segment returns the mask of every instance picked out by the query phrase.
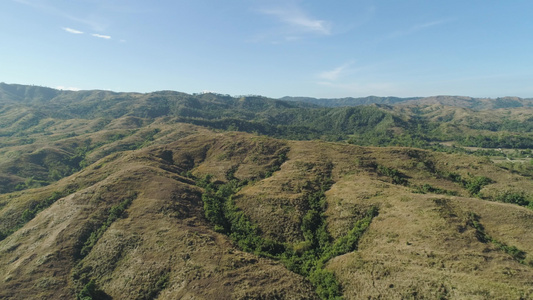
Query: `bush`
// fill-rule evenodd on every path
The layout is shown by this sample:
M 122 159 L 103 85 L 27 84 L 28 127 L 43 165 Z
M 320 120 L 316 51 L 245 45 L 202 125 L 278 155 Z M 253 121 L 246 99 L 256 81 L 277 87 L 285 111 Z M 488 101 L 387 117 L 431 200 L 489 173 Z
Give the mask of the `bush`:
M 476 176 L 474 177 L 464 181 L 463 186 L 468 190 L 471 195 L 475 196 L 479 196 L 480 190 L 485 186 L 494 182 L 489 178 L 482 176 Z
M 341 299 L 341 289 L 332 272 L 323 269 L 323 264 L 332 257 L 356 250 L 359 239 L 369 226 L 371 221 L 377 214 L 377 208 L 373 207 L 368 211 L 364 218 L 356 222 L 353 229 L 344 237 L 340 239 L 332 246 L 331 237 L 328 231 L 323 213 L 326 208 L 325 191 L 331 187 L 330 173 L 326 172 L 314 181 L 308 183 L 307 190 L 308 210 L 302 219 L 301 228 L 305 241 L 292 246 L 263 238 L 258 227 L 250 221 L 246 214 L 237 208 L 232 197 L 244 183 L 238 181 L 234 178 L 225 184 L 210 183 L 210 176 L 197 180 L 197 184 L 204 187 L 205 191 L 202 197 L 206 219 L 212 223 L 216 231 L 226 233 L 242 250 L 264 256 L 281 260 L 288 269 L 301 275 L 308 277 L 316 289 L 317 294 L 323 299 Z M 326 171 L 331 170 L 332 165 L 328 163 Z
M 425 193 L 443 194 L 450 195 L 454 196 L 457 195 L 457 192 L 439 188 L 431 186 L 430 184 L 425 184 L 421 186 L 415 186 L 414 191 L 412 192 L 416 193 L 427 194 Z
M 88 238 L 84 243 L 80 251 L 80 256 L 84 257 L 89 254 L 92 249 L 96 243 L 114 221 L 123 216 L 125 210 L 131 205 L 132 201 L 136 198 L 137 194 L 135 193 L 131 193 L 122 201 L 118 205 L 112 206 L 109 211 L 108 216 L 105 222 L 96 230 L 91 232 L 90 235 L 87 232 Z
M 104 292 L 98 289 L 94 281 L 95 280 L 90 280 L 77 295 L 77 299 L 80 300 L 108 300 L 112 299 L 111 297 Z
M 399 171 L 395 169 L 386 167 L 381 165 L 378 165 L 377 172 L 378 170 L 378 174 L 391 178 L 393 184 L 406 185 L 408 182 L 405 175 Z
M 526 252 L 523 251 L 514 246 L 510 246 L 504 243 L 493 238 L 485 232 L 484 226 L 479 221 L 480 217 L 474 213 L 470 212 L 468 216 L 467 224 L 473 227 L 476 231 L 476 236 L 478 240 L 484 243 L 491 242 L 501 250 L 510 255 L 514 259 L 522 264 L 526 264 L 525 260 L 526 256 Z
M 312 284 L 316 287 L 316 291 L 319 296 L 323 299 L 342 299 L 342 295 L 340 286 L 332 272 L 326 270 L 321 268 L 317 268 L 310 274 L 309 278 Z
M 529 200 L 527 195 L 523 192 L 522 191 L 518 192 L 516 191 L 506 190 L 498 193 L 493 199 L 494 200 L 500 202 L 516 204 L 522 206 L 530 206 L 533 202 Z

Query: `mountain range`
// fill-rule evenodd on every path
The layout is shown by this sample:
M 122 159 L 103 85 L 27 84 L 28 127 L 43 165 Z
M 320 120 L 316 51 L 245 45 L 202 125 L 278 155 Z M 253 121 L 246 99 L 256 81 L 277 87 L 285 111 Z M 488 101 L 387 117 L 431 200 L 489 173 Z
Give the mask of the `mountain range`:
M 422 299 L 533 299 L 533 166 L 531 159 L 533 113 L 529 99 L 509 98 L 487 99 L 445 96 L 422 98 L 377 97 L 337 99 L 242 97 L 214 94 L 189 94 L 171 91 L 148 93 L 118 93 L 107 91 L 61 91 L 48 88 L 0 83 L 0 299 Z
M 505 108 L 533 107 L 533 99 L 529 98 L 510 97 L 492 98 L 476 98 L 460 96 L 443 96 L 421 97 L 410 97 L 406 98 L 392 97 L 382 97 L 372 96 L 357 98 L 347 97 L 349 98 L 322 98 L 300 97 L 282 97 L 281 100 L 302 102 L 315 104 L 320 106 L 329 107 L 355 106 L 362 105 L 378 104 L 393 105 L 441 105 L 467 108 L 475 110 L 481 110 Z

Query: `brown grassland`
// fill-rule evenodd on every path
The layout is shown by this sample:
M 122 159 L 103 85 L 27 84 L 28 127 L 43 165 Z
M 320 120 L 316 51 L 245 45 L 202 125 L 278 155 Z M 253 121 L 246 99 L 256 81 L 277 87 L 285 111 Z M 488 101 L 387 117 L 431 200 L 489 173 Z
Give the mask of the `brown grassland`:
M 50 145 L 49 140 L 5 149 L 0 155 L 0 166 L 6 175 L 12 166 L 37 159 L 36 153 L 43 153 L 36 165 L 42 165 L 44 158 L 78 146 L 88 137 L 94 144 L 120 133 L 123 137 L 99 147 L 87 155 L 87 167 L 50 185 L 0 194 L 0 229 L 6 232 L 16 227 L 25 210 L 58 193 L 62 196 L 0 242 L 0 299 L 72 299 L 92 279 L 104 299 L 317 299 L 314 288 L 306 278 L 288 270 L 280 261 L 241 251 L 229 237 L 215 231 L 204 215 L 202 189 L 192 180 L 210 174 L 215 181 L 225 182 L 231 169 L 234 177 L 249 182 L 233 196 L 236 204 L 260 230 L 262 236 L 295 247 L 306 247 L 301 227 L 306 210 L 306 191 L 319 178 L 327 177 L 333 184 L 325 193 L 327 229 L 333 239 L 344 236 L 367 209 L 374 206 L 380 210 L 354 251 L 332 258 L 324 267 L 335 275 L 346 299 L 533 299 L 533 210 L 517 205 L 490 201 L 503 191 L 514 191 L 533 195 L 533 182 L 530 178 L 500 167 L 487 159 L 459 154 L 448 154 L 410 148 L 391 147 L 379 148 L 318 141 L 290 141 L 237 132 L 218 132 L 195 126 L 161 120 L 144 127 L 142 119 L 123 116 L 96 133 L 81 134 L 96 124 L 59 124 L 57 135 L 78 130 L 80 135 Z M 481 176 L 491 181 L 474 194 L 457 180 L 457 176 L 465 180 Z M 144 133 L 156 129 L 153 139 L 138 149 L 129 151 L 129 146 L 143 141 Z M 286 153 L 286 159 L 277 171 L 271 168 L 279 153 Z M 121 216 L 111 220 L 109 212 L 121 205 L 125 208 Z M 521 250 L 522 256 L 514 257 L 504 247 Z M 100 231 L 99 236 L 89 246 L 90 234 Z M 5 180 L 21 181 L 16 172 Z M 131 132 L 127 130 L 142 126 L 142 130 Z

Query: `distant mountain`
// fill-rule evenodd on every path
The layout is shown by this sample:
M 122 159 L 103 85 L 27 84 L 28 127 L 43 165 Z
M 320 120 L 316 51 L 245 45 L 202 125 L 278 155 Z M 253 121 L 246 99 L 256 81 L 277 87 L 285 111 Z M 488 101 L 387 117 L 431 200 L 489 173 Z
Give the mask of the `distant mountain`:
M 151 120 L 162 117 L 169 118 L 176 122 L 181 122 L 223 130 L 233 130 L 266 135 L 273 137 L 299 140 L 320 139 L 331 141 L 347 141 L 361 145 L 395 145 L 425 147 L 434 142 L 455 141 L 467 146 L 481 146 L 491 148 L 533 148 L 533 135 L 529 136 L 533 123 L 533 100 L 510 97 L 492 99 L 457 96 L 438 96 L 422 98 L 377 97 L 332 99 L 320 99 L 299 97 L 276 99 L 259 96 L 249 96 L 235 97 L 213 93 L 189 94 L 173 91 L 161 91 L 149 93 L 121 93 L 97 90 L 77 91 L 63 91 L 43 87 L 0 83 L 0 136 L 19 137 L 17 143 L 28 143 L 33 134 L 50 133 L 59 122 L 74 119 L 92 120 L 95 130 L 117 118 L 130 117 Z M 473 138 L 468 136 L 483 136 L 483 138 Z
M 331 107 L 354 106 L 375 104 L 398 105 L 439 105 L 459 107 L 469 108 L 475 110 L 481 110 L 505 108 L 528 107 L 533 107 L 533 98 L 506 97 L 498 98 L 476 98 L 461 96 L 441 96 L 400 98 L 398 97 L 383 97 L 371 96 L 359 98 L 354 98 L 350 97 L 344 98 L 322 98 L 300 97 L 287 97 L 279 98 L 285 101 L 295 101 L 309 103 L 325 107 Z
M 297 107 L 337 107 L 358 106 L 376 104 L 396 106 L 403 106 L 416 105 L 420 106 L 437 105 L 460 107 L 476 110 L 483 110 L 505 108 L 533 107 L 533 98 L 506 97 L 496 98 L 476 98 L 464 96 L 448 96 L 444 95 L 427 97 L 378 97 L 378 96 L 334 98 L 292 97 L 288 96 L 277 99 L 259 96 L 234 97 L 211 93 L 191 95 L 172 91 L 162 91 L 150 93 L 120 93 L 98 90 L 76 91 L 66 91 L 45 87 L 29 85 L 12 84 L 0 83 L 0 104 L 7 103 L 59 104 L 73 100 L 81 101 L 135 98 L 171 97 L 175 99 L 188 99 L 192 98 L 213 101 L 226 107 L 231 106 L 244 106 L 249 108 L 260 109 L 274 106 Z
M 469 108 L 475 110 L 485 110 L 505 108 L 533 107 L 533 99 L 531 98 L 508 97 L 494 98 L 476 98 L 461 96 L 434 96 L 417 99 L 405 101 L 402 105 L 441 105 L 458 107 Z
M 342 98 L 323 98 L 301 97 L 293 97 L 285 96 L 287 97 L 280 98 L 280 100 L 289 101 L 294 101 L 310 103 L 321 106 L 326 107 L 358 106 L 361 105 L 379 104 L 383 104 L 392 105 L 408 101 L 416 100 L 422 98 L 418 97 L 403 98 L 395 97 L 382 97 L 372 96 L 357 98 L 350 97 Z
M 79 118 L 83 119 L 114 118 L 125 116 L 144 118 L 173 117 L 188 123 L 220 129 L 232 129 L 263 134 L 277 137 L 303 139 L 314 139 L 327 136 L 334 140 L 356 131 L 363 132 L 377 128 L 384 130 L 391 126 L 397 126 L 404 121 L 397 117 L 389 110 L 373 106 L 326 108 L 314 104 L 296 101 L 286 101 L 258 96 L 233 97 L 225 95 L 210 93 L 192 95 L 173 91 L 161 91 L 143 94 L 137 93 L 119 93 L 95 90 L 89 91 L 60 91 L 48 88 L 29 86 L 1 84 L 0 89 L 0 105 L 7 105 L 4 109 L 4 118 L 0 120 L 0 135 L 13 135 L 38 124 L 49 118 L 62 119 Z M 377 124 L 387 124 L 382 126 Z
M 0 103 L 8 101 L 11 102 L 45 101 L 46 102 L 62 93 L 62 91 L 50 88 L 35 86 L 12 84 L 0 83 Z

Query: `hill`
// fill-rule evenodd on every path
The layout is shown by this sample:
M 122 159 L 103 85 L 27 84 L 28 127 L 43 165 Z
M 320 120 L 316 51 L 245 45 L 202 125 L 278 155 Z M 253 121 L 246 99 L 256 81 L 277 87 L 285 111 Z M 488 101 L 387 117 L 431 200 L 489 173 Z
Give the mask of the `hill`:
M 49 186 L 1 195 L 0 219 L 5 238 L 0 245 L 1 297 L 22 299 L 37 295 L 42 298 L 67 299 L 94 283 L 97 291 L 115 299 L 171 299 L 186 297 L 247 299 L 252 298 L 316 298 L 313 276 L 317 269 L 334 275 L 345 297 L 349 299 L 372 297 L 475 298 L 498 299 L 533 296 L 528 278 L 533 277 L 531 220 L 533 211 L 518 205 L 495 202 L 511 195 L 530 197 L 533 187 L 531 179 L 470 156 L 444 154 L 406 148 L 370 148 L 322 142 L 292 142 L 238 133 L 217 133 L 183 124 L 176 124 L 171 127 L 162 126 L 152 145 L 141 149 L 116 152 Z M 232 196 L 236 210 L 258 228 L 248 233 L 245 225 L 231 224 L 229 231 L 218 228 L 207 213 L 211 208 L 205 203 L 208 189 L 200 180 L 209 174 L 216 184 L 241 183 Z M 341 246 L 372 207 L 378 213 L 353 244 Z M 313 195 L 319 195 L 320 211 L 314 212 Z M 326 241 L 313 241 L 322 229 Z M 231 210 L 223 214 L 231 223 Z M 307 271 L 306 263 L 317 264 Z
M 291 97 L 288 96 L 280 98 L 280 100 L 289 101 L 293 101 L 310 103 L 325 107 L 333 107 L 354 106 L 376 104 L 393 105 L 414 100 L 423 99 L 418 97 L 403 98 L 395 97 L 382 97 L 372 96 L 356 98 L 351 97 L 341 98 L 323 98 L 301 97 Z
M 213 94 L 192 95 L 169 91 L 145 94 L 98 91 L 64 92 L 37 87 L 1 85 L 0 108 L 0 298 L 11 299 L 197 299 L 408 299 L 533 299 L 533 223 L 533 166 L 526 158 L 526 149 L 514 150 L 523 160 L 514 160 L 509 152 L 482 149 L 474 150 L 438 144 L 450 137 L 454 143 L 528 143 L 531 113 L 528 108 L 478 110 L 434 104 L 393 106 L 381 104 L 368 106 L 325 108 L 310 104 L 257 97 L 235 97 Z M 507 155 L 505 162 L 497 162 L 491 155 Z M 412 143 L 422 147 L 399 147 L 390 145 Z
M 529 107 L 533 107 L 533 99 L 527 98 L 512 97 L 492 98 L 478 98 L 459 96 L 443 96 L 421 97 L 409 97 L 405 98 L 395 97 L 381 97 L 373 96 L 357 98 L 350 97 L 344 98 L 322 98 L 300 97 L 289 97 L 287 96 L 279 99 L 286 101 L 294 101 L 310 103 L 325 107 L 331 107 L 352 106 L 376 104 L 395 105 L 438 105 L 460 107 L 476 110 L 486 110 L 504 108 Z

